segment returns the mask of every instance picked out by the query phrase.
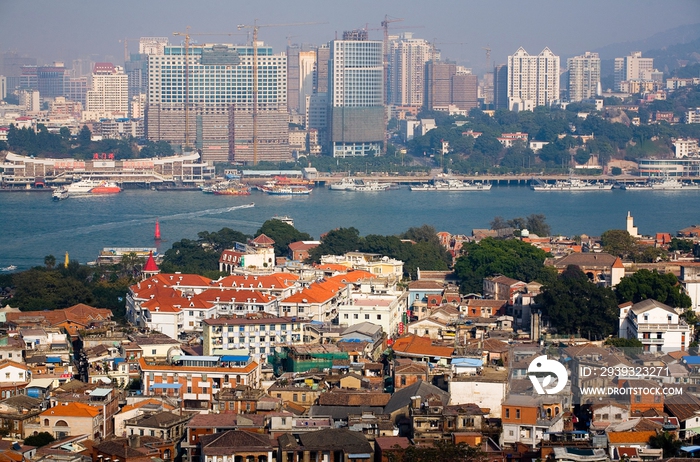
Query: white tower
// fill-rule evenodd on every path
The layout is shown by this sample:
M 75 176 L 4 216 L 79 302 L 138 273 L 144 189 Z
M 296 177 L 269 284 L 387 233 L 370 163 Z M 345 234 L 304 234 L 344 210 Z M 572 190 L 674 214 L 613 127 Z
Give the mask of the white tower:
M 634 227 L 633 218 L 630 211 L 629 210 L 626 219 L 626 229 L 629 234 L 634 238 L 635 238 L 639 237 L 638 230 L 638 229 L 635 225 Z

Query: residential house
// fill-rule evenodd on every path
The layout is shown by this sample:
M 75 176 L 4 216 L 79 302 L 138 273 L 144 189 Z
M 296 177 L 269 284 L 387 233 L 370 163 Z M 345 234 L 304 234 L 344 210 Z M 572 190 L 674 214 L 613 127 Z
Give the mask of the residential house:
M 501 415 L 503 430 L 503 443 L 509 445 L 524 444 L 533 448 L 539 444 L 546 432 L 560 432 L 564 430 L 564 407 L 560 397 L 552 395 L 537 397 L 522 395 L 510 395 L 503 401 Z
M 119 412 L 119 397 L 116 389 L 103 387 L 92 384 L 85 384 L 79 381 L 75 380 L 71 382 L 76 385 L 71 386 L 72 390 L 63 391 L 60 387 L 55 390 L 50 399 L 51 407 L 57 407 L 69 403 L 79 403 L 88 405 L 98 410 L 102 418 L 100 425 L 100 433 L 104 438 L 114 434 L 114 415 Z
M 454 351 L 453 347 L 433 344 L 429 337 L 420 336 L 412 334 L 408 334 L 395 340 L 392 347 L 396 357 L 403 358 L 410 358 L 415 361 L 421 361 L 436 365 L 438 364 L 447 365 L 448 360 L 452 357 Z
M 337 460 L 351 462 L 357 462 L 370 460 L 374 459 L 374 451 L 367 439 L 362 433 L 344 429 L 330 428 L 316 431 L 293 434 L 288 433 L 281 435 L 278 439 L 278 454 L 280 462 L 291 462 L 315 460 Z
M 500 300 L 505 300 L 513 305 L 517 293 L 522 291 L 526 288 L 526 283 L 515 279 L 500 275 L 483 279 L 483 293 L 485 298 Z
M 685 321 L 681 319 L 675 310 L 669 306 L 652 299 L 648 299 L 634 304 L 630 302 L 620 305 L 619 324 L 619 330 L 618 337 L 623 338 L 631 338 L 638 339 L 643 345 L 644 351 L 653 351 L 664 352 L 681 350 L 686 352 L 691 340 L 691 330 Z
M 10 438 L 17 439 L 24 439 L 24 423 L 34 421 L 39 414 L 44 410 L 43 400 L 24 395 L 15 395 L 0 401 L 0 430 L 3 430 Z
M 391 278 L 397 280 L 403 279 L 403 262 L 380 254 L 357 252 L 348 252 L 343 256 L 327 255 L 321 257 L 321 264 L 337 264 L 358 270 L 362 270 L 381 278 Z
M 0 395 L 3 399 L 22 393 L 32 379 L 32 372 L 29 366 L 6 359 L 0 362 Z
M 218 414 L 195 414 L 187 423 L 185 429 L 185 437 L 182 442 L 182 447 L 185 452 L 182 459 L 187 462 L 196 462 L 201 460 L 201 438 L 216 434 L 222 434 L 230 430 L 241 430 L 253 433 L 262 433 L 264 430 L 264 420 L 262 416 L 256 415 L 246 415 L 242 414 L 225 412 Z
M 179 441 L 185 433 L 185 426 L 194 414 L 181 412 L 177 413 L 164 410 L 151 413 L 144 413 L 124 421 L 125 430 L 128 436 L 147 436 L 156 437 L 165 440 Z
M 427 301 L 429 296 L 438 296 L 441 301 L 444 290 L 444 284 L 436 281 L 426 280 L 417 280 L 415 281 L 411 281 L 408 285 L 408 308 L 411 312 L 412 316 L 420 320 L 428 315 Z
M 411 436 L 410 417 L 410 410 L 415 404 L 416 398 L 423 401 L 434 395 L 439 397 L 443 406 L 447 405 L 450 399 L 450 394 L 426 381 L 419 380 L 418 382 L 401 389 L 392 394 L 388 402 L 384 407 L 384 414 L 391 415 L 391 421 L 399 426 L 399 436 Z
M 165 462 L 173 461 L 177 453 L 176 443 L 172 441 L 165 441 L 159 438 L 147 436 L 134 435 L 128 438 L 119 438 L 103 441 L 93 446 L 92 449 L 91 460 L 94 462 L 114 461 L 125 462 L 152 462 L 155 460 L 162 460 Z
M 691 301 L 691 306 L 690 308 L 696 312 L 700 312 L 700 265 L 684 264 L 680 266 L 681 270 L 679 281 L 684 293 L 690 297 Z
M 173 357 L 168 361 L 160 361 L 143 358 L 138 359 L 142 374 L 142 391 L 145 396 L 165 395 L 176 399 L 180 399 L 182 408 L 196 410 L 208 410 L 215 395 L 222 388 L 243 385 L 258 386 L 260 379 L 260 365 L 248 357 L 226 356 L 193 356 L 182 355 Z
M 61 439 L 67 436 L 88 435 L 95 440 L 103 437 L 102 430 L 104 420 L 101 411 L 97 408 L 81 402 L 65 402 L 39 413 L 36 423 L 31 423 L 27 422 L 24 426 L 24 438 L 39 432 L 47 432 L 57 439 Z
M 114 415 L 114 434 L 118 437 L 127 437 L 126 427 L 124 424 L 125 421 L 146 413 L 153 413 L 165 410 L 171 411 L 176 409 L 176 403 L 170 405 L 165 399 L 159 398 L 145 398 L 130 404 L 128 404 L 122 408 L 118 414 Z
M 204 319 L 203 324 L 203 355 L 211 355 L 228 351 L 243 349 L 258 362 L 262 364 L 266 361 L 268 354 L 272 353 L 276 346 L 282 345 L 302 344 L 302 335 L 305 324 L 303 320 L 290 317 L 278 317 L 260 312 L 253 315 L 242 317 L 221 316 L 215 319 Z
M 591 282 L 609 287 L 615 287 L 625 275 L 625 269 L 620 258 L 603 252 L 585 252 L 583 253 L 572 253 L 561 258 L 545 260 L 545 265 L 554 267 L 560 274 L 564 272 L 568 266 L 572 265 L 577 266 L 586 274 Z
M 271 462 L 275 460 L 276 447 L 268 434 L 258 434 L 240 430 L 230 430 L 223 432 L 210 435 L 205 435 L 200 438 L 200 462 L 215 462 L 223 460 L 240 461 Z
M 398 390 L 414 384 L 420 380 L 428 382 L 429 368 L 427 363 L 415 362 L 409 359 L 398 359 L 393 369 L 394 373 L 394 389 Z
M 465 303 L 460 306 L 460 311 L 470 318 L 484 317 L 483 318 L 493 317 L 506 314 L 505 310 L 508 303 L 508 301 L 504 299 L 470 299 L 465 301 Z
M 449 405 L 460 405 L 473 403 L 484 409 L 490 409 L 490 417 L 502 418 L 501 412 L 502 408 L 501 404 L 506 397 L 508 392 L 508 374 L 506 370 L 500 370 L 493 368 L 483 368 L 480 375 L 470 375 L 464 374 L 454 375 L 448 383 L 449 399 Z
M 258 274 L 235 274 L 224 277 L 211 283 L 211 288 L 216 289 L 226 289 L 256 291 L 274 298 L 284 299 L 293 293 L 299 279 L 296 274 L 286 273 Z
M 289 258 L 294 261 L 303 261 L 309 259 L 309 251 L 322 243 L 319 241 L 296 241 L 298 242 L 293 242 L 288 245 L 289 251 Z
M 0 338 L 0 361 L 9 360 L 19 363 L 24 363 L 24 353 L 25 345 L 21 338 L 14 336 L 4 336 Z
M 219 271 L 233 274 L 237 271 L 246 270 L 260 272 L 264 273 L 273 271 L 275 266 L 274 241 L 264 234 L 260 235 L 248 241 L 247 244 L 239 243 L 235 243 L 234 247 L 223 251 L 219 259 Z
M 248 386 L 240 385 L 233 388 L 222 388 L 217 395 L 213 403 L 213 411 L 230 412 L 250 414 L 261 413 L 266 413 L 277 410 L 281 408 L 282 400 L 278 398 L 274 398 L 270 396 L 263 390 Z

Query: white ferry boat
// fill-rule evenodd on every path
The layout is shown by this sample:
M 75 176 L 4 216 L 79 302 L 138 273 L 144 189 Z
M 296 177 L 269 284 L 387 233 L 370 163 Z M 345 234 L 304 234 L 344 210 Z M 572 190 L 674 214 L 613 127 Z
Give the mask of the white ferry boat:
M 634 191 L 639 190 L 700 190 L 700 183 L 684 182 L 679 179 L 671 178 L 664 178 L 662 179 L 650 179 L 643 183 L 626 184 L 621 187 L 621 189 Z
M 368 192 L 388 190 L 391 185 L 388 183 L 380 183 L 376 181 L 366 182 L 360 179 L 354 179 L 350 177 L 345 177 L 340 182 L 332 183 L 329 187 L 330 190 L 341 191 L 361 191 Z
M 66 188 L 68 196 L 87 195 L 92 195 L 113 194 L 121 192 L 122 189 L 114 182 L 103 180 L 96 180 L 87 178 L 89 179 L 83 179 L 75 183 L 70 184 Z
M 487 191 L 491 189 L 492 185 L 491 183 L 476 182 L 470 182 L 453 179 L 446 180 L 435 180 L 431 183 L 422 183 L 424 184 L 410 186 L 410 191 Z
M 594 191 L 613 190 L 614 183 L 596 182 L 587 181 L 576 178 L 569 178 L 565 180 L 558 180 L 554 183 L 546 183 L 538 179 L 530 187 L 535 191 Z

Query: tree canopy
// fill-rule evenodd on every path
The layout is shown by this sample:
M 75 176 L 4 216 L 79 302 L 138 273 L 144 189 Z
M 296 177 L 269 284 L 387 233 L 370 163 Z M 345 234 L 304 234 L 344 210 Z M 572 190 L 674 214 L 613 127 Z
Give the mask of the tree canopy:
M 551 283 L 544 286 L 542 293 L 536 296 L 535 301 L 543 314 L 548 317 L 552 327 L 560 334 L 570 334 L 581 335 L 591 338 L 603 338 L 617 331 L 618 319 L 619 315 L 617 302 L 614 292 L 610 289 L 592 284 L 580 268 L 576 266 L 569 266 L 564 272 Z
M 255 233 L 256 237 L 262 234 L 264 234 L 274 240 L 275 242 L 274 246 L 276 255 L 283 256 L 287 255 L 289 251 L 288 245 L 293 242 L 314 240 L 308 233 L 299 232 L 294 226 L 277 219 L 272 219 L 264 222 L 260 229 Z
M 685 294 L 681 292 L 681 288 L 677 278 L 673 273 L 669 273 L 661 274 L 656 271 L 650 271 L 646 269 L 641 269 L 630 276 L 623 278 L 615 288 L 615 292 L 619 303 L 630 301 L 636 303 L 648 299 L 653 299 L 670 306 L 674 308 L 689 308 L 692 303 L 691 299 Z
M 537 280 L 543 283 L 552 279 L 555 269 L 543 266 L 547 253 L 529 244 L 516 239 L 503 240 L 491 238 L 485 238 L 478 243 L 472 242 L 465 244 L 462 250 L 462 255 L 457 260 L 454 267 L 460 282 L 460 290 L 464 293 L 482 293 L 483 279 L 498 274 L 527 282 Z

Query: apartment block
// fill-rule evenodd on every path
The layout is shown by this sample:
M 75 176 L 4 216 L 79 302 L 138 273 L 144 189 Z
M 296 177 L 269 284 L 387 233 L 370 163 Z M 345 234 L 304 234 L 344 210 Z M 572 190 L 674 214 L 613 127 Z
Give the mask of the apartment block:
M 548 47 L 535 56 L 529 55 L 522 47 L 517 50 L 515 54 L 508 57 L 508 80 L 507 84 L 508 106 L 509 110 L 531 110 L 538 106 L 550 105 L 559 99 L 559 77 L 560 59 Z

